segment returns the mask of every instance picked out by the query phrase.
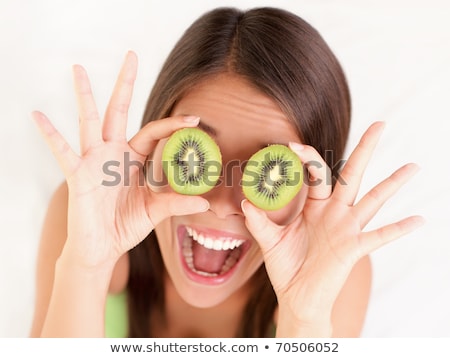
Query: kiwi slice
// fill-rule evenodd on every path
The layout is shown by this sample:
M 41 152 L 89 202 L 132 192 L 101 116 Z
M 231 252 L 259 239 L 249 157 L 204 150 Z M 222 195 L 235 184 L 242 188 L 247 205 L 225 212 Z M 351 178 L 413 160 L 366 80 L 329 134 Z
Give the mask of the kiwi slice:
M 265 147 L 253 155 L 246 164 L 241 182 L 244 194 L 248 200 L 261 209 L 270 211 L 279 209 L 285 206 L 294 198 L 301 188 L 303 184 L 303 169 L 301 161 L 295 153 L 288 147 L 284 145 L 275 144 Z
M 184 128 L 173 133 L 165 145 L 162 153 L 163 168 L 169 184 L 174 191 L 181 194 L 190 195 L 198 195 L 206 193 L 216 185 L 221 173 L 222 165 L 222 158 L 220 150 L 215 141 L 205 132 L 197 128 Z

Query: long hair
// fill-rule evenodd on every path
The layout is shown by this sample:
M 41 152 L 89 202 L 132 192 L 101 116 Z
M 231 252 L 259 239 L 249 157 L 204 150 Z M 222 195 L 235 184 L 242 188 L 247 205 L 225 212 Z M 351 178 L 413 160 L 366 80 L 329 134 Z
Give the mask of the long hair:
M 336 172 L 332 161 L 338 161 L 344 153 L 350 125 L 350 94 L 344 73 L 338 61 L 322 37 L 312 26 L 296 15 L 284 10 L 264 7 L 243 11 L 233 8 L 220 8 L 207 12 L 190 26 L 172 50 L 162 68 L 148 100 L 142 123 L 142 127 L 150 121 L 170 116 L 175 105 L 190 89 L 201 81 L 221 73 L 231 73 L 241 76 L 277 103 L 285 114 L 293 123 L 302 142 L 315 147 L 331 168 Z M 130 251 L 130 274 L 128 286 L 129 337 L 144 337 L 151 334 L 150 315 L 157 307 L 159 312 L 164 312 L 164 285 L 163 280 L 165 269 L 154 231 L 142 243 Z M 278 302 L 263 264 L 252 279 L 256 283 L 244 313 L 237 337 L 263 337 L 271 334 L 273 315 Z

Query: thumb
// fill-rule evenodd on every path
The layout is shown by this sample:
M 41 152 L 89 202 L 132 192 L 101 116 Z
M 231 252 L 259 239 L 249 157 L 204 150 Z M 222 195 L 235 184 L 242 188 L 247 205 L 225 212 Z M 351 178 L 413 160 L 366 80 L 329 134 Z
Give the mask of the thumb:
M 264 255 L 278 243 L 281 238 L 282 227 L 272 222 L 264 211 L 256 207 L 245 198 L 241 203 L 241 207 L 246 219 L 246 226 L 259 245 Z
M 150 219 L 154 226 L 158 225 L 163 220 L 169 217 L 193 214 L 207 211 L 209 208 L 209 202 L 205 199 L 199 196 L 194 196 L 182 195 L 174 193 L 160 193 L 154 196 L 156 197 L 149 204 L 147 209 Z

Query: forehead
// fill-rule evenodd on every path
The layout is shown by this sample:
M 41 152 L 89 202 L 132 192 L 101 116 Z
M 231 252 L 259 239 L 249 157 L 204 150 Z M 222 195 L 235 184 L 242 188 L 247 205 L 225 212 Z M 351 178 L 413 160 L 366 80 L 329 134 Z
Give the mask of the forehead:
M 182 114 L 199 115 L 205 129 L 220 140 L 238 142 L 241 146 L 245 143 L 261 146 L 274 143 L 286 144 L 290 141 L 299 141 L 297 133 L 293 124 L 287 117 L 274 100 L 256 88 L 243 78 L 233 74 L 220 74 L 205 80 L 190 89 L 177 104 L 173 111 L 175 115 Z

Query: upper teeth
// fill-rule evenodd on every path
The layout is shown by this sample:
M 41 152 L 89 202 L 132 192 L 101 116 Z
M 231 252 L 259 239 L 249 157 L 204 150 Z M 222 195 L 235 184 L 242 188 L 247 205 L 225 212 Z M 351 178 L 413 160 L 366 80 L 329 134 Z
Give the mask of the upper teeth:
M 245 240 L 234 239 L 227 237 L 223 237 L 215 238 L 209 237 L 202 233 L 199 233 L 192 228 L 185 226 L 188 233 L 193 239 L 195 241 L 206 248 L 216 250 L 231 250 L 236 248 L 240 246 Z

